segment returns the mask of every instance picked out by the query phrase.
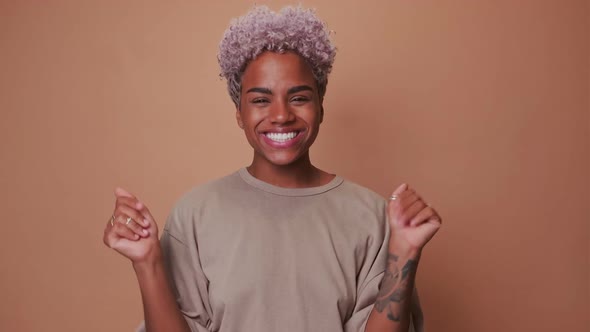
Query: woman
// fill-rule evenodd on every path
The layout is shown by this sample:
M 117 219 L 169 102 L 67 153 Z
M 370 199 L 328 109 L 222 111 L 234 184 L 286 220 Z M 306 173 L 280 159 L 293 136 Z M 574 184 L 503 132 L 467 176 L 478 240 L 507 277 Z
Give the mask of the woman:
M 414 287 L 417 266 L 422 249 L 442 223 L 436 212 L 405 184 L 398 187 L 387 202 L 371 191 L 313 166 L 308 151 L 318 134 L 324 111 L 322 104 L 335 53 L 325 26 L 311 11 L 298 8 L 286 8 L 277 14 L 264 7 L 257 7 L 231 24 L 221 43 L 219 58 L 223 76 L 227 79 L 229 93 L 236 106 L 236 120 L 254 151 L 251 165 L 225 177 L 193 189 L 178 202 L 169 216 L 159 241 L 157 225 L 145 204 L 123 189 L 116 189 L 116 208 L 103 236 L 106 244 L 131 260 L 137 276 L 142 296 L 146 331 L 408 331 L 412 324 L 421 331 L 421 314 Z

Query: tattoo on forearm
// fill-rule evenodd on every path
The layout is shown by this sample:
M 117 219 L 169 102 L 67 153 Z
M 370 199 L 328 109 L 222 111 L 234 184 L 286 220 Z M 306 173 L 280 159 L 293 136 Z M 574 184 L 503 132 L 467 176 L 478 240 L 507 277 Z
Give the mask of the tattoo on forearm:
M 412 292 L 410 285 L 411 275 L 416 271 L 417 265 L 417 261 L 411 259 L 407 261 L 400 271 L 398 264 L 399 258 L 397 255 L 389 253 L 387 260 L 387 267 L 383 278 L 379 287 L 380 289 L 375 303 L 375 307 L 378 312 L 382 312 L 386 310 L 387 316 L 389 320 L 397 322 L 401 321 L 401 305 Z

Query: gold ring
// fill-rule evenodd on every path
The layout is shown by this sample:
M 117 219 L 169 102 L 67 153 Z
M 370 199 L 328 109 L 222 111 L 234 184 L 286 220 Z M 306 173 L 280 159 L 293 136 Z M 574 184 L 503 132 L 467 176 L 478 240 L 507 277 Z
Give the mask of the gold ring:
M 128 225 L 133 219 L 130 217 L 129 216 L 126 220 L 126 223 L 124 224 Z
M 111 226 L 114 226 L 115 217 L 113 214 L 110 219 L 110 222 Z

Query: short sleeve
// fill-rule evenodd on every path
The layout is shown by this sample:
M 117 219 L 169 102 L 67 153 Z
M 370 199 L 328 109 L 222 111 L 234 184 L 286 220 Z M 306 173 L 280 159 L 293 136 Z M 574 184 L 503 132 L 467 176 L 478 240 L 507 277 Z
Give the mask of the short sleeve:
M 379 240 L 374 248 L 368 250 L 365 265 L 362 269 L 358 279 L 357 296 L 353 313 L 349 319 L 344 323 L 344 332 L 364 332 L 368 318 L 374 306 L 379 290 L 379 286 L 384 274 L 387 260 L 389 236 L 389 223 L 385 220 L 383 227 L 385 229 L 376 236 Z M 414 289 L 411 301 L 411 312 L 409 332 L 423 332 L 423 316 L 418 297 L 417 289 Z
M 211 310 L 208 297 L 208 281 L 202 270 L 196 243 L 190 243 L 190 239 L 196 237 L 189 234 L 192 227 L 186 227 L 186 223 L 192 223 L 192 216 L 181 209 L 175 208 L 169 217 L 162 233 L 160 241 L 169 281 L 178 305 L 192 332 L 210 332 L 208 328 L 211 324 Z M 145 328 L 143 323 L 136 331 L 144 332 Z

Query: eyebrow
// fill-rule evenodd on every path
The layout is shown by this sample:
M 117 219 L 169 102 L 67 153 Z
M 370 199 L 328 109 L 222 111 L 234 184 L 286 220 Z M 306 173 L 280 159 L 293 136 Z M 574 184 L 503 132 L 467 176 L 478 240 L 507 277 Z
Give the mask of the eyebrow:
M 292 87 L 287 90 L 287 94 L 291 94 L 303 91 L 313 91 L 313 90 L 310 86 L 306 85 L 302 85 L 298 86 Z M 260 87 L 254 87 L 249 89 L 246 93 L 249 93 L 254 92 L 272 95 L 272 91 L 268 88 Z
M 259 93 L 268 94 L 272 95 L 272 91 L 270 89 L 261 87 L 254 87 L 248 90 L 247 89 L 247 93 L 255 92 Z

